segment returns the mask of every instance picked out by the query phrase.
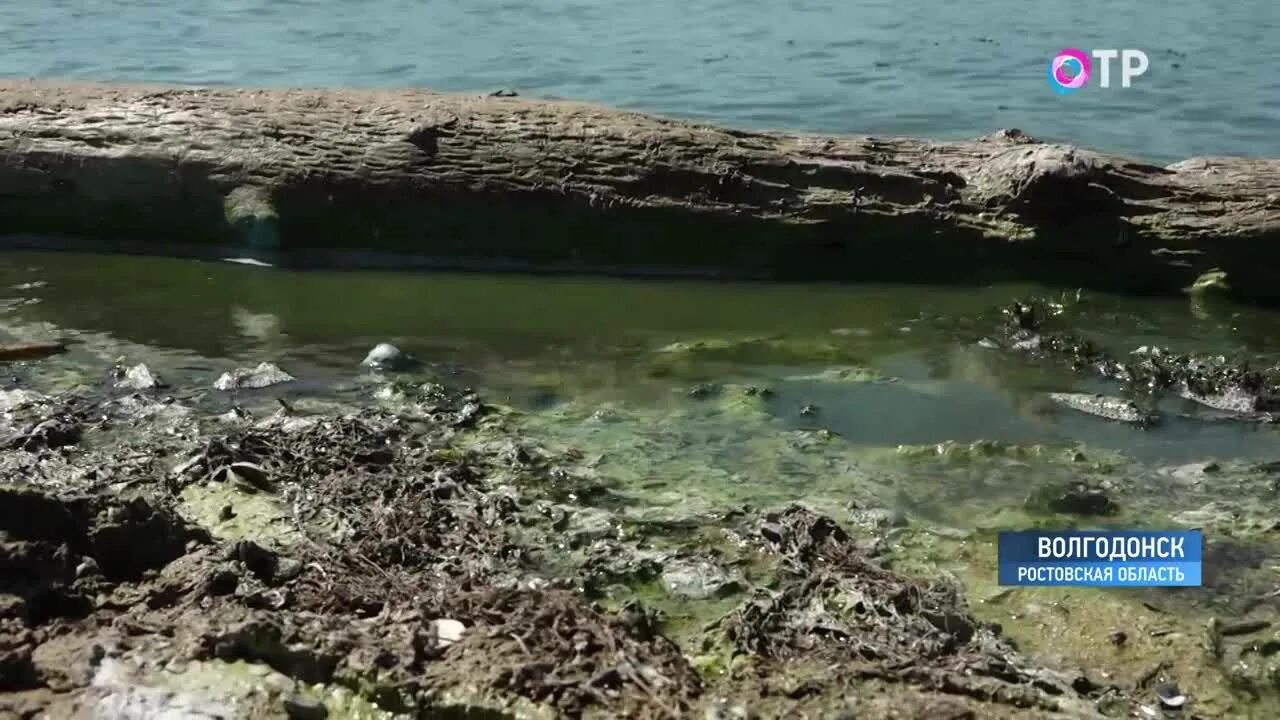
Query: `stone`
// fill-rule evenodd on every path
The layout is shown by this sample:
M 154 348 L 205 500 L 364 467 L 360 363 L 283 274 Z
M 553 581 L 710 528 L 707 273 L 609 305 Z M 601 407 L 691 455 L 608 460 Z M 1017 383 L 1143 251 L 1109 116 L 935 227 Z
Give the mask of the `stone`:
M 223 391 L 230 391 L 244 389 L 259 389 L 295 380 L 295 378 L 272 363 L 262 362 L 253 368 L 240 368 L 222 375 L 214 382 L 214 388 Z
M 129 368 L 122 373 L 115 384 L 117 388 L 140 391 L 161 387 L 162 383 L 150 370 L 145 364 L 140 363 Z
M 1163 707 L 1171 709 L 1181 708 L 1187 701 L 1187 696 L 1180 690 L 1176 684 L 1171 683 L 1162 683 L 1155 688 L 1155 693 L 1160 702 Z
M 361 364 L 365 367 L 381 370 L 397 370 L 404 369 L 413 365 L 415 361 L 412 357 L 390 343 L 380 343 L 369 351 Z
M 1087 482 L 1071 482 L 1044 489 L 1028 498 L 1027 506 L 1032 509 L 1040 509 L 1055 513 L 1089 516 L 1112 515 L 1119 509 L 1107 493 L 1101 488 Z
M 431 635 L 435 641 L 437 647 L 447 647 L 461 640 L 467 628 L 462 622 L 452 619 L 443 618 L 435 620 L 430 623 Z
M 906 527 L 910 523 L 906 513 L 900 510 L 893 510 L 885 508 L 851 508 L 850 513 L 850 520 L 857 526 L 865 530 L 872 532 L 896 528 Z
M 288 697 L 283 700 L 283 706 L 286 716 L 291 720 L 325 720 L 329 714 L 327 709 L 318 699 L 296 695 Z
M 0 412 L 8 412 L 23 406 L 30 405 L 40 401 L 43 397 L 38 393 L 23 389 L 14 389 L 10 390 L 0 390 Z
M 552 512 L 559 514 L 563 519 L 561 530 L 578 544 L 587 541 L 617 534 L 617 520 L 613 513 L 603 509 L 584 506 L 557 505 L 552 508 Z
M 1234 524 L 1239 516 L 1239 512 L 1229 504 L 1217 501 L 1212 501 L 1196 509 L 1188 510 L 1172 515 L 1171 519 L 1178 524 L 1195 527 L 1220 526 L 1229 526 Z
M 230 424 L 245 422 L 252 420 L 252 414 L 248 411 L 236 405 L 226 412 L 218 416 L 219 421 Z
M 741 589 L 742 579 L 716 563 L 706 559 L 676 558 L 667 562 L 660 576 L 663 587 L 670 595 L 691 600 L 702 600 L 725 595 Z
M 1133 402 L 1124 398 L 1107 396 L 1099 394 L 1077 393 L 1049 393 L 1048 397 L 1052 402 L 1083 413 L 1110 420 L 1141 425 L 1148 425 L 1156 422 L 1157 418 L 1154 413 L 1149 413 Z
M 249 492 L 265 491 L 270 492 L 275 490 L 275 484 L 265 469 L 253 463 L 245 462 L 234 462 L 217 469 L 212 476 L 215 481 L 229 481 L 235 484 L 239 489 Z
M 713 385 L 705 383 L 701 383 L 690 388 L 686 393 L 688 397 L 695 399 L 704 399 L 717 394 L 718 388 Z

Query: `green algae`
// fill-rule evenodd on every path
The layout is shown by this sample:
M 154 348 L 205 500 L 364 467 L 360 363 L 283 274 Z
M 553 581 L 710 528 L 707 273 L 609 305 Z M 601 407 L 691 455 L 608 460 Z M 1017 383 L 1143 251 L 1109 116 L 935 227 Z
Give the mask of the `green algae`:
M 715 516 L 715 509 L 743 503 L 765 506 L 801 495 L 824 511 L 867 532 L 887 533 L 895 567 L 930 577 L 952 577 L 978 599 L 975 612 L 983 619 L 1000 623 L 1018 643 L 1046 662 L 1096 670 L 1103 680 L 1128 686 L 1168 656 L 1178 660 L 1167 669 L 1195 699 L 1197 708 L 1244 717 L 1265 717 L 1274 704 L 1243 701 L 1233 688 L 1244 682 L 1252 687 L 1269 682 L 1269 671 L 1228 673 L 1204 658 L 1202 628 L 1211 612 L 1178 602 L 1153 611 L 1132 591 L 1104 589 L 1000 588 L 994 584 L 995 532 L 1001 529 L 1080 527 L 1080 519 L 1040 511 L 1024 501 L 1058 483 L 1092 478 L 1119 498 L 1118 511 L 1105 519 L 1106 526 L 1176 527 L 1163 492 L 1143 484 L 1154 473 L 1119 452 L 1075 443 L 1062 445 L 979 442 L 860 449 L 826 430 L 784 430 L 741 385 L 729 384 L 703 400 L 666 403 L 662 411 L 613 406 L 593 423 L 587 408 L 564 407 L 521 417 L 522 426 L 534 436 L 554 438 L 613 459 L 606 472 L 622 474 L 616 486 L 632 500 L 623 512 L 633 519 L 666 521 Z M 610 601 L 638 599 L 661 609 L 702 674 L 710 681 L 729 677 L 733 660 L 698 632 L 731 603 L 673 601 L 657 582 L 628 586 Z M 1200 525 L 1240 531 L 1243 512 L 1235 507 Z M 907 509 L 902 521 L 858 509 L 858 505 Z M 1111 638 L 1113 628 L 1142 636 L 1119 649 Z M 1275 529 L 1260 515 L 1244 526 L 1261 535 Z M 1217 479 L 1248 476 L 1256 486 L 1263 482 L 1244 470 L 1216 474 Z M 776 492 L 780 480 L 791 494 Z M 1088 631 L 1081 632 L 1081 618 L 1087 618 Z
M 288 511 L 276 496 L 264 493 L 248 493 L 227 482 L 211 482 L 191 485 L 179 493 L 180 508 L 192 521 L 207 529 L 216 538 L 232 541 L 251 539 L 281 550 L 299 543 L 303 538 L 296 528 Z
M 679 340 L 657 348 L 654 353 L 659 356 L 688 359 L 704 362 L 728 361 L 738 365 L 768 365 L 807 364 L 854 359 L 854 349 L 825 337 L 746 336 L 742 337 L 718 337 L 690 340 Z
M 848 383 L 897 382 L 896 378 L 886 377 L 871 369 L 860 366 L 840 366 L 828 368 L 815 373 L 793 375 L 785 378 L 789 381 L 802 381 L 844 384 Z
M 828 335 L 824 336 L 773 336 L 717 337 L 689 340 L 679 340 L 656 348 L 642 361 L 642 374 L 650 378 L 694 381 L 715 380 L 746 367 L 801 367 L 819 364 L 847 364 L 860 362 L 866 349 L 857 348 L 849 338 Z
M 171 670 L 143 675 L 143 682 L 177 692 L 210 695 L 231 699 L 244 709 L 243 717 L 285 717 L 284 702 L 288 699 L 305 699 L 323 706 L 330 720 L 392 720 L 410 716 L 386 711 L 360 694 L 340 685 L 301 683 L 263 664 L 240 661 L 209 660 L 184 663 Z
M 1214 268 L 1198 276 L 1191 286 L 1186 288 L 1186 292 L 1193 294 L 1205 294 L 1211 292 L 1230 292 L 1230 286 L 1227 281 L 1227 273 L 1217 268 Z
M 1187 659 L 1175 669 L 1200 708 L 1240 717 L 1253 710 L 1211 687 L 1223 677 L 1209 672 L 1194 686 L 1181 675 L 1202 660 L 1193 652 L 1202 623 L 1223 606 L 1197 607 L 1190 593 L 1178 593 L 1176 602 L 1161 597 L 1163 612 L 1150 611 L 1126 591 L 1027 589 L 1009 591 L 993 586 L 994 533 L 1000 529 L 1077 527 L 1081 519 L 1030 512 L 1023 501 L 1037 490 L 1076 478 L 1110 482 L 1121 511 L 1105 522 L 1117 526 L 1194 526 L 1254 547 L 1264 559 L 1277 556 L 1265 543 L 1275 531 L 1265 473 L 1226 465 L 1193 481 L 1153 471 L 1118 452 L 1075 443 L 948 442 L 898 446 L 859 447 L 829 428 L 790 428 L 771 411 L 769 396 L 758 393 L 775 382 L 804 381 L 833 386 L 884 380 L 860 364 L 851 339 L 790 341 L 755 335 L 736 340 L 687 341 L 624 363 L 566 356 L 557 365 L 542 358 L 526 362 L 503 383 L 540 401 L 500 410 L 479 432 L 438 453 L 462 453 L 471 442 L 507 442 L 513 432 L 563 455 L 577 449 L 580 460 L 555 460 L 612 491 L 601 503 L 622 518 L 629 538 L 722 522 L 725 507 L 771 505 L 799 498 L 868 535 L 884 535 L 899 564 L 927 576 L 954 577 L 968 588 L 983 617 L 998 620 L 1027 648 L 1055 661 L 1098 670 L 1125 681 L 1163 652 Z M 729 674 L 732 663 L 714 649 L 697 646 L 699 631 L 737 597 L 693 602 L 673 598 L 657 582 L 625 584 L 607 598 L 611 608 L 637 598 L 664 611 L 671 634 L 688 640 L 707 677 Z M 238 538 L 251 526 L 255 540 L 286 516 L 273 496 L 240 497 L 228 484 L 184 492 L 184 507 L 221 537 Z M 1224 665 L 1248 664 L 1225 680 L 1268 697 L 1273 692 L 1269 660 L 1225 658 Z M 1103 632 L 1077 638 L 1071 632 L 1097 619 L 1099 623 L 1159 633 L 1118 652 Z M 1267 559 L 1219 593 L 1267 591 Z M 671 538 L 670 548 L 720 549 L 716 539 L 688 531 Z M 685 380 L 709 381 L 716 389 L 704 397 L 690 398 Z M 236 506 L 236 520 L 219 529 L 216 516 L 225 500 Z M 412 410 L 408 397 L 397 397 L 388 404 Z M 751 585 L 769 585 L 768 577 L 749 575 Z M 250 507 L 243 526 L 240 503 Z M 764 362 L 798 367 L 759 367 Z

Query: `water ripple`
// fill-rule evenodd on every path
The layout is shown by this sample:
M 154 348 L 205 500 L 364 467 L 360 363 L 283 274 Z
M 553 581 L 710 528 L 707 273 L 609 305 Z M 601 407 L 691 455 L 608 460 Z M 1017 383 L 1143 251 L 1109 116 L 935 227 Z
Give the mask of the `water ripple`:
M 1280 155 L 1280 85 L 1273 74 L 1280 61 L 1280 5 L 1272 0 L 1171 0 L 1156 7 L 1134 1 L 1082 0 L 1073 6 L 1075 17 L 1092 19 L 1064 30 L 1060 5 L 1005 1 L 981 4 L 903 3 L 898 0 L 819 0 L 770 3 L 753 0 L 552 1 L 494 0 L 448 3 L 407 0 L 224 0 L 210 4 L 133 0 L 89 4 L 73 0 L 0 3 L 0 75 L 255 85 L 425 86 L 447 90 L 486 91 L 503 86 L 530 94 L 578 98 L 746 126 L 784 126 L 800 130 L 968 137 L 1015 125 L 1033 134 L 1164 160 L 1199 154 Z M 1066 46 L 1140 48 L 1148 52 L 1152 67 L 1129 90 L 1092 88 L 1060 98 L 1047 87 L 1044 68 L 1051 53 Z

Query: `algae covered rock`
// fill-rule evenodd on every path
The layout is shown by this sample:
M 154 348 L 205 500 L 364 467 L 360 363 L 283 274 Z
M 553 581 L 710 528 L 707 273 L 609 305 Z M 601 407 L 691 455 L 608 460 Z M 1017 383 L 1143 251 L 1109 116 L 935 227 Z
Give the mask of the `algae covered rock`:
M 828 383 L 852 384 L 857 383 L 893 383 L 899 381 L 895 378 L 886 377 L 868 368 L 859 366 L 839 366 L 828 368 L 819 372 L 799 375 L 789 376 L 786 380 L 793 381 L 806 381 Z
M 649 374 L 659 376 L 671 376 L 704 379 L 707 373 L 720 369 L 750 365 L 770 365 L 789 366 L 857 362 L 851 347 L 825 338 L 785 337 L 752 337 L 709 338 L 674 342 L 656 349 L 649 360 Z
M 1226 292 L 1230 290 L 1230 286 L 1227 281 L 1227 273 L 1217 268 L 1214 268 L 1200 275 L 1185 291 L 1193 295 L 1202 295 L 1213 292 Z
M 1118 511 L 1118 507 L 1107 490 L 1096 484 L 1084 481 L 1078 481 L 1047 486 L 1032 493 L 1026 502 L 1028 510 L 1050 513 L 1089 516 L 1104 516 L 1113 515 Z
M 739 574 L 727 569 L 710 558 L 672 558 L 665 562 L 660 577 L 663 586 L 671 595 L 690 600 L 703 600 L 726 595 L 741 590 L 743 586 L 743 579 Z
M 1156 415 L 1145 411 L 1132 401 L 1124 398 L 1114 397 L 1098 394 L 1076 393 L 1051 393 L 1047 397 L 1054 403 L 1083 413 L 1110 420 L 1139 425 L 1149 425 L 1155 423 L 1157 419 Z

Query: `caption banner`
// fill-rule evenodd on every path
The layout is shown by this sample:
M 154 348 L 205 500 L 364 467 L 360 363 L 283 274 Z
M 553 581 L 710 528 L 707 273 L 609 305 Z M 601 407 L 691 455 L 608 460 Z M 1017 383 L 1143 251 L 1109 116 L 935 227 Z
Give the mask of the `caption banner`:
M 1202 583 L 1203 536 L 1201 531 L 1011 531 L 999 533 L 998 556 L 999 584 L 1013 586 L 1168 587 L 1199 587 Z

